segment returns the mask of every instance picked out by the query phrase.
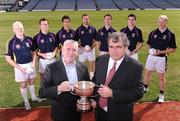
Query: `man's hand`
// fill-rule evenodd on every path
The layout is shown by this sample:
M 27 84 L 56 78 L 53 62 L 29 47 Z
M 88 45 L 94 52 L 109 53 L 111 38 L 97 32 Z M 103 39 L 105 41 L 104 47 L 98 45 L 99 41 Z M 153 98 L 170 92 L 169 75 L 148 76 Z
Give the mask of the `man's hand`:
M 66 81 L 62 82 L 59 86 L 58 84 L 57 91 L 60 92 L 65 92 L 70 91 L 70 85 L 69 81 Z
M 108 86 L 102 85 L 101 85 L 98 91 L 99 95 L 102 97 L 109 98 L 107 97 L 112 97 L 112 88 L 111 90 Z
M 21 72 L 26 73 L 26 68 L 25 68 L 20 67 L 18 68 Z
M 97 104 L 95 100 L 91 99 L 90 98 L 91 104 L 91 106 L 94 108 L 96 108 Z
M 92 50 L 92 49 L 93 48 L 88 45 L 86 45 L 83 49 L 84 51 L 89 52 Z
M 48 56 L 46 55 L 48 54 L 44 53 L 37 52 L 37 55 L 43 57 L 44 59 L 48 59 L 46 57 Z
M 49 60 L 54 58 L 54 56 L 52 52 L 48 52 L 50 53 L 46 53 L 46 59 L 50 59 Z

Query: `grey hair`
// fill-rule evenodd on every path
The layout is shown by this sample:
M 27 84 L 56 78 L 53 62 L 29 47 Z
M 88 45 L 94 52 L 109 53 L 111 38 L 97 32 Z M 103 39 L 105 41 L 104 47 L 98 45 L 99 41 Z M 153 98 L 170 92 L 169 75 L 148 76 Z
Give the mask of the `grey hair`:
M 125 47 L 127 47 L 131 44 L 130 43 L 126 35 L 122 32 L 114 32 L 111 34 L 110 35 L 108 38 L 108 43 L 109 45 L 109 41 L 112 40 L 113 43 L 116 43 L 121 41 Z
M 66 46 L 67 44 L 71 44 L 70 43 L 74 45 L 77 50 L 78 50 L 78 42 L 74 40 L 70 39 L 66 40 L 65 40 L 63 44 L 63 46 Z

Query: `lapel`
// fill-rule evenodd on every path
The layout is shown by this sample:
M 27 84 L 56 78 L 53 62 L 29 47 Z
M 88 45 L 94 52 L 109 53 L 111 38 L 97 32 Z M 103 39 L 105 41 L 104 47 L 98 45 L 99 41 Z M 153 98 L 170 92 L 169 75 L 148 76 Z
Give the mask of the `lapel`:
M 118 77 L 125 71 L 126 71 L 127 67 L 127 66 L 129 59 L 126 54 L 122 62 L 119 66 L 115 74 L 112 79 L 113 80 L 114 80 Z M 112 82 L 114 81 L 110 81 L 109 86 Z
M 109 54 L 107 57 L 106 55 L 104 59 L 103 57 L 102 66 L 100 66 L 100 70 L 102 75 L 102 79 L 99 80 L 101 81 L 100 84 L 104 84 L 106 80 L 106 77 L 108 68 L 109 56 L 110 58 Z
M 80 65 L 76 60 L 76 65 L 75 63 L 76 68 L 78 81 L 80 81 L 82 76 L 80 75 L 82 74 Z
M 63 77 L 64 75 L 64 78 L 68 80 L 67 74 L 65 68 L 62 58 L 60 57 L 59 65 L 61 69 L 60 73 L 61 73 Z

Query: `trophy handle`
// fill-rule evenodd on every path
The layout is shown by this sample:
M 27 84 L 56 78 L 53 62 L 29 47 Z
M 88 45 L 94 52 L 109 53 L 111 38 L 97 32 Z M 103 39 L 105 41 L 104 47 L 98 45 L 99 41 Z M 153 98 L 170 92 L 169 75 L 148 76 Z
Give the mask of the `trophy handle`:
M 97 94 L 90 96 L 88 97 L 95 97 L 99 96 L 98 92 Z M 94 87 L 100 88 L 102 86 L 96 85 Z
M 74 95 L 77 96 L 76 92 L 75 94 L 74 91 L 75 86 L 72 84 L 70 84 L 69 89 L 70 87 L 70 91 L 69 92 Z

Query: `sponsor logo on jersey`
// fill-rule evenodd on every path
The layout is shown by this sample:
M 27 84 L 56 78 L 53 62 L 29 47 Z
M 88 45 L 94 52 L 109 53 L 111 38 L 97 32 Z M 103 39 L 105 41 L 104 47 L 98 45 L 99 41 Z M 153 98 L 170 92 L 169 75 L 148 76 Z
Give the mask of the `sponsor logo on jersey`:
M 154 36 L 154 39 L 158 38 L 157 37 L 156 33 Z
M 43 44 L 45 42 L 44 39 L 42 39 L 39 41 Z
M 105 34 L 102 32 L 99 34 L 102 36 Z
M 26 47 L 30 47 L 30 44 L 27 42 L 25 43 Z
M 132 37 L 135 37 L 135 33 L 132 33 Z
M 84 34 L 84 31 L 81 31 L 81 34 Z
M 167 39 L 167 35 L 163 35 L 163 38 L 164 40 Z
M 62 38 L 66 38 L 66 35 L 64 34 L 63 33 Z
M 92 31 L 93 30 L 89 29 L 89 33 L 92 33 Z
M 14 47 L 16 47 L 16 49 L 20 49 L 20 44 L 18 44 Z
M 51 38 L 49 38 L 49 41 L 52 42 L 54 40 Z

